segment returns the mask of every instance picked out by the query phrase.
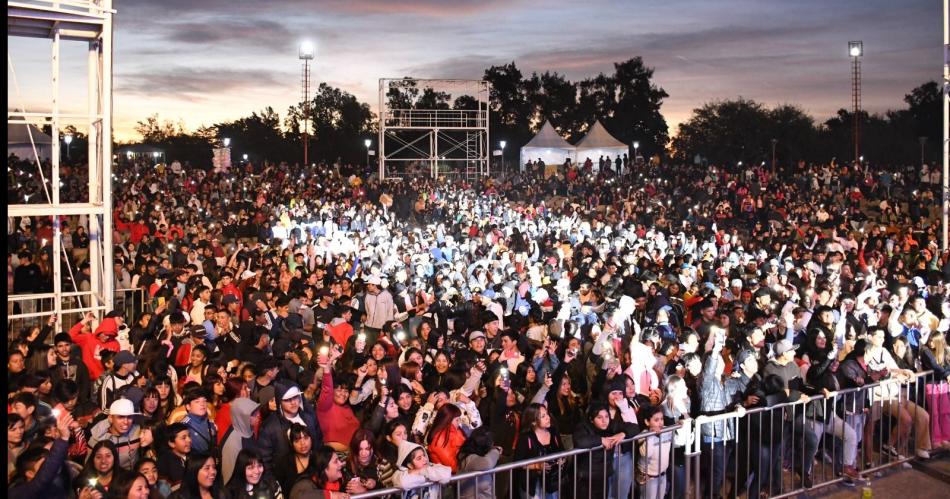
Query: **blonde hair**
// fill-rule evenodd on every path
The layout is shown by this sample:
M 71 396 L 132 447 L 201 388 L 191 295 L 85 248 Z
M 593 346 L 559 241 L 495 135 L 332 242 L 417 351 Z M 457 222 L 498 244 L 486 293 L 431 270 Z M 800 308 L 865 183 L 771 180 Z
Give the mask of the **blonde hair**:
M 939 331 L 933 331 L 931 334 L 928 344 L 935 357 L 938 365 L 943 365 L 947 357 L 947 346 L 945 334 Z

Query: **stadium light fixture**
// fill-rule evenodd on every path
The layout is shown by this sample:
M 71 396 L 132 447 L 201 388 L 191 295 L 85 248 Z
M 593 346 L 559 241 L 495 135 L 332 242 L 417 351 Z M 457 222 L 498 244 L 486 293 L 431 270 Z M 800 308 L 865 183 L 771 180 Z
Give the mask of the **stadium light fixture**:
M 859 57 L 863 56 L 863 41 L 850 41 L 848 44 L 849 55 L 852 57 Z
M 313 60 L 315 56 L 315 45 L 310 41 L 304 41 L 300 43 L 298 51 L 298 58 L 302 60 Z
M 223 143 L 224 147 L 229 147 L 230 145 L 231 139 L 227 137 L 226 136 L 223 140 Z

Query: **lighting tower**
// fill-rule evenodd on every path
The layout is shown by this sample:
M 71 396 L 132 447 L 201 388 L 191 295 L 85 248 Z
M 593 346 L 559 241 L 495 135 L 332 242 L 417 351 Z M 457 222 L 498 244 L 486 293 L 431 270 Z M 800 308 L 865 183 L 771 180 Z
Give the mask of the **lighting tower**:
M 304 121 L 303 136 L 303 164 L 308 165 L 309 127 L 310 101 L 309 96 L 310 74 L 310 61 L 314 59 L 315 48 L 312 42 L 305 41 L 300 44 L 298 51 L 298 57 L 302 62 L 302 76 L 301 80 Z
M 863 41 L 850 41 L 848 44 L 849 55 L 852 59 L 852 117 L 853 131 L 854 153 L 854 158 L 857 162 L 860 157 L 860 121 L 861 99 L 861 82 L 860 59 L 863 55 Z

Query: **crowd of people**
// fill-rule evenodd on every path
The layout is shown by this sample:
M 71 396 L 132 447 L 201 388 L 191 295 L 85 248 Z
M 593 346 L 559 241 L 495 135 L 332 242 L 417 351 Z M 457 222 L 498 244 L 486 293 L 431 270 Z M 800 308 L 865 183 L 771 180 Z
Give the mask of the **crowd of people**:
M 406 497 L 598 497 L 684 498 L 686 446 L 701 440 L 703 496 L 768 495 L 782 487 L 784 472 L 805 488 L 815 482 L 815 462 L 827 458 L 846 484 L 853 484 L 871 464 L 950 449 L 950 348 L 950 253 L 939 251 L 933 187 L 911 169 L 832 164 L 700 167 L 653 162 L 615 170 L 587 165 L 531 170 L 499 179 L 396 178 L 383 181 L 342 163 L 310 167 L 244 163 L 224 173 L 179 165 L 129 164 L 117 169 L 114 179 L 115 287 L 137 290 L 131 310 L 38 324 L 13 321 L 8 348 L 8 493 L 10 497 L 149 498 L 337 498 L 395 486 Z M 61 277 L 65 290 L 89 289 L 88 237 L 85 218 L 58 219 L 66 251 L 52 255 L 53 219 L 23 217 L 8 224 L 8 292 L 33 293 L 52 289 L 51 258 L 77 271 Z M 602 447 L 611 451 L 529 465 L 524 472 L 439 487 L 458 474 L 575 449 Z M 726 420 L 693 427 L 696 417 L 757 410 L 761 416 Z M 10 161 L 9 180 L 35 186 L 27 166 Z M 89 185 L 80 178 L 62 185 L 74 197 Z M 770 436 L 770 444 L 739 442 L 749 432 Z

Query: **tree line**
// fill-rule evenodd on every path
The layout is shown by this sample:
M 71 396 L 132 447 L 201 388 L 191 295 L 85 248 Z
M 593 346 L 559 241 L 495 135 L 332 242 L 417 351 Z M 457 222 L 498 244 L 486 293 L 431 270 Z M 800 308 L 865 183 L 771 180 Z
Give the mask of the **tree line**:
M 639 56 L 614 64 L 613 71 L 573 82 L 557 72 L 524 74 L 513 62 L 487 68 L 482 78 L 490 83 L 490 129 L 493 142 L 506 140 L 505 154 L 516 161 L 520 147 L 529 141 L 547 119 L 560 134 L 575 144 L 598 119 L 612 135 L 628 144 L 638 140 L 643 155 L 663 154 L 682 161 L 720 164 L 741 161 L 771 161 L 774 140 L 776 159 L 783 164 L 831 159 L 852 160 L 852 114 L 844 109 L 820 123 L 794 104 L 771 107 L 743 98 L 705 103 L 679 126 L 673 138 L 660 109 L 668 93 L 653 81 L 654 72 Z M 204 126 L 193 132 L 156 114 L 136 123 L 143 142 L 165 148 L 168 158 L 179 158 L 200 167 L 211 163 L 210 147 L 224 137 L 232 139 L 232 161 L 238 161 L 245 152 L 252 159 L 295 162 L 302 158 L 305 104 L 290 105 L 283 118 L 270 106 L 237 120 Z M 862 153 L 876 163 L 913 163 L 920 160 L 921 144 L 930 161 L 940 157 L 942 91 L 935 80 L 918 86 L 905 96 L 906 108 L 878 114 L 861 113 Z M 362 163 L 366 154 L 364 139 L 377 137 L 377 120 L 369 106 L 344 90 L 320 83 L 309 106 L 310 161 Z M 474 109 L 478 102 L 470 95 L 454 95 L 428 88 L 402 85 L 390 88 L 386 95 L 390 107 L 409 109 Z

